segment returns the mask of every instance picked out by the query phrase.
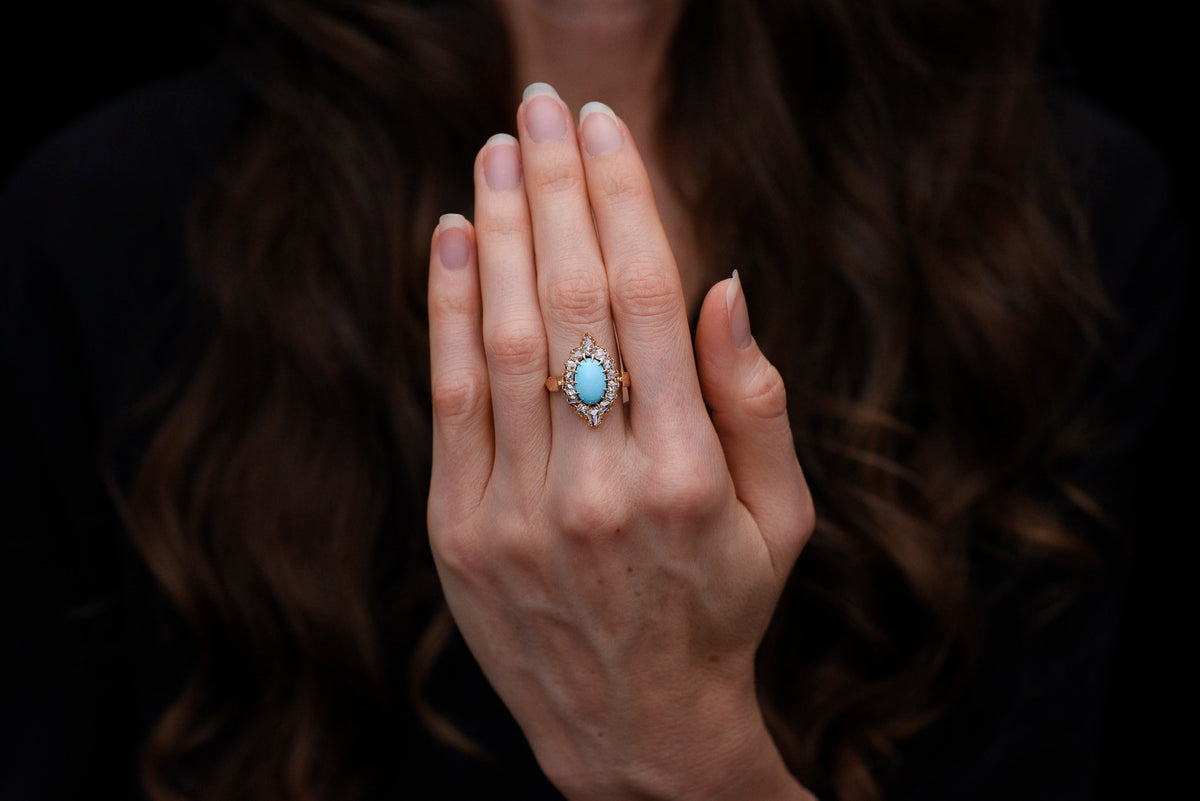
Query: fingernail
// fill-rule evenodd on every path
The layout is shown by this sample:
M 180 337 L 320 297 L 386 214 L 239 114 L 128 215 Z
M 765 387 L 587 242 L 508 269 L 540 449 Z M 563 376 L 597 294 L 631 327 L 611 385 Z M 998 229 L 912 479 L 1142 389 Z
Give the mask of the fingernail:
M 485 146 L 483 161 L 485 180 L 490 189 L 498 191 L 515 189 L 521 182 L 521 167 L 517 140 L 509 134 L 496 134 L 489 139 Z
M 739 349 L 746 349 L 751 345 L 752 341 L 748 311 L 738 272 L 735 268 L 732 274 L 732 280 L 727 288 L 727 308 L 729 319 L 731 338 L 735 347 Z
M 523 97 L 526 107 L 525 121 L 528 132 L 533 140 L 540 143 L 560 140 L 566 136 L 568 123 L 566 111 L 556 91 L 547 83 L 534 83 L 525 88 Z
M 614 113 L 607 105 L 595 101 L 585 104 L 580 111 L 581 136 L 585 149 L 589 155 L 598 156 L 613 152 L 621 147 L 623 138 Z
M 440 232 L 438 238 L 438 255 L 443 267 L 449 270 L 458 270 L 464 268 L 468 263 L 470 251 L 470 244 L 464 226 L 466 222 L 464 217 L 459 214 L 446 214 L 441 217 L 439 222 Z
M 538 95 L 548 95 L 558 99 L 560 97 L 554 87 L 548 83 L 542 82 L 534 82 L 527 85 L 523 92 L 523 101 L 528 101 L 532 98 Z

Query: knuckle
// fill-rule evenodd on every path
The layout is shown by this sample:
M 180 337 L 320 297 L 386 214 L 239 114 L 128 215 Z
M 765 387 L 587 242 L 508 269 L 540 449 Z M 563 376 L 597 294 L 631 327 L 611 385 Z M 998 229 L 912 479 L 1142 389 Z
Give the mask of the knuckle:
M 556 158 L 538 166 L 528 178 L 532 188 L 539 194 L 552 196 L 575 191 L 582 191 L 583 179 L 581 165 L 568 158 Z
M 581 318 L 591 321 L 598 320 L 607 315 L 608 298 L 606 288 L 596 275 L 583 270 L 571 270 L 551 279 L 548 284 L 546 294 L 550 307 L 557 312 L 576 318 Z
M 617 505 L 603 500 L 605 493 L 597 492 L 584 495 L 573 495 L 566 498 L 559 506 L 557 517 L 562 533 L 571 538 L 594 540 L 612 535 L 624 527 L 624 518 Z
M 503 574 L 534 575 L 546 560 L 544 538 L 535 537 L 529 519 L 517 512 L 494 511 L 487 515 L 463 521 L 456 525 L 435 530 L 431 528 L 431 546 L 434 556 L 440 565 L 458 578 L 478 585 L 493 583 Z
M 490 556 L 490 569 L 495 570 L 502 566 L 506 574 L 518 576 L 535 576 L 550 558 L 544 545 L 544 539 L 534 536 L 528 526 L 498 526 L 490 535 L 493 539 Z
M 672 459 L 663 461 L 667 465 L 657 471 L 648 486 L 649 505 L 656 514 L 678 521 L 695 521 L 707 518 L 718 511 L 724 499 L 724 486 L 714 471 L 698 469 L 694 459 Z
M 526 221 L 522 216 L 510 214 L 481 214 L 475 224 L 477 239 L 486 240 L 502 240 L 517 237 L 529 237 L 529 227 Z
M 430 292 L 429 311 L 431 321 L 450 320 L 466 317 L 474 317 L 476 313 L 476 300 L 472 295 L 461 292 Z
M 744 385 L 744 394 L 741 406 L 743 411 L 750 416 L 761 419 L 772 419 L 787 415 L 787 396 L 784 381 L 778 370 L 764 358 L 755 369 L 749 379 Z
M 600 195 L 609 202 L 640 204 L 654 204 L 653 192 L 648 183 L 634 174 L 618 170 L 610 173 L 604 177 L 600 183 Z
M 613 305 L 618 314 L 651 319 L 660 318 L 673 318 L 682 308 L 682 297 L 678 283 L 662 271 L 661 264 L 649 254 L 640 254 L 627 259 L 622 279 L 616 282 L 613 288 Z
M 528 372 L 531 365 L 540 363 L 545 355 L 546 343 L 542 327 L 535 322 L 523 320 L 507 320 L 494 326 L 485 337 L 488 363 L 502 373 L 508 374 Z
M 443 531 L 441 536 L 431 537 L 431 548 L 434 556 L 443 568 L 459 578 L 479 576 L 487 569 L 490 559 L 484 544 L 483 538 L 476 536 L 472 530 L 465 528 Z
M 465 423 L 486 414 L 490 401 L 490 391 L 484 378 L 478 370 L 459 369 L 445 372 L 435 377 L 431 388 L 433 408 L 441 420 L 452 423 Z

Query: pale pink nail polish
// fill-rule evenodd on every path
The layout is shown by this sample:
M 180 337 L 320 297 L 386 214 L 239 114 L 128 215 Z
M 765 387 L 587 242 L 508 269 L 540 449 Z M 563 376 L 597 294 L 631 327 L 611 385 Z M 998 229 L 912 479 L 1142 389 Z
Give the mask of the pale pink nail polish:
M 441 223 L 443 227 L 438 236 L 438 256 L 444 268 L 451 270 L 459 270 L 465 267 L 469 261 L 470 251 L 470 243 L 466 231 L 456 223 L 464 220 L 461 215 L 453 214 L 442 215 Z
M 547 84 L 541 83 L 529 84 L 524 93 L 526 129 L 534 142 L 542 143 L 560 140 L 566 136 L 568 122 L 566 110 L 554 89 Z
M 584 147 L 589 155 L 598 156 L 614 152 L 620 148 L 624 141 L 614 113 L 607 105 L 597 102 L 589 102 L 580 110 L 580 133 Z
M 503 191 L 517 188 L 520 184 L 522 176 L 518 142 L 509 134 L 496 134 L 486 143 L 483 161 L 484 177 L 489 188 L 496 191 Z

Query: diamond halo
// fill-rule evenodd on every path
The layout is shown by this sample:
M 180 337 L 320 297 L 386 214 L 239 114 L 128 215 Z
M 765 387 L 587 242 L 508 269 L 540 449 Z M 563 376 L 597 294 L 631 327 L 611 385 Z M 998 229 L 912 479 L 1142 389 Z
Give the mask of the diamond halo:
M 568 402 L 591 428 L 597 428 L 605 414 L 610 411 L 620 388 L 620 380 L 614 360 L 604 348 L 596 344 L 590 332 L 584 335 L 578 348 L 574 349 L 564 363 L 564 371 L 562 379 L 562 390 L 566 394 Z M 590 358 L 596 360 L 603 370 L 605 378 L 605 388 L 602 397 L 592 405 L 583 401 L 576 385 L 576 371 L 582 361 Z

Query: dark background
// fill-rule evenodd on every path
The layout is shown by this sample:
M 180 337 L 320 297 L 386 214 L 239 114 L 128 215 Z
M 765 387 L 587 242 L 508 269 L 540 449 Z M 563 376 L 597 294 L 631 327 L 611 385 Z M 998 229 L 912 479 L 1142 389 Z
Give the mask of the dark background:
M 20 25 L 11 18 L 0 28 L 4 121 L 0 129 L 0 179 L 6 176 L 31 146 L 82 113 L 135 86 L 201 62 L 209 52 L 222 26 L 227 0 L 115 0 L 105 3 L 25 3 Z M 1197 101 L 1196 36 L 1178 9 L 1188 7 L 1170 0 L 1145 0 L 1135 3 L 1106 0 L 1054 0 L 1049 3 L 1048 61 L 1053 75 L 1141 130 L 1154 142 L 1177 178 L 1180 204 L 1193 222 L 1199 219 L 1192 189 L 1198 177 L 1194 148 L 1200 128 L 1189 117 Z
M 26 4 L 21 25 L 9 18 L 0 30 L 3 100 L 0 124 L 0 184 L 34 145 L 74 119 L 129 89 L 199 64 L 208 57 L 223 28 L 225 3 L 220 0 L 128 0 L 75 5 L 44 3 Z M 1134 602 L 1137 624 L 1119 652 L 1120 690 L 1116 698 L 1113 732 L 1103 767 L 1102 799 L 1194 799 L 1200 724 L 1194 686 L 1200 677 L 1195 656 L 1185 657 L 1197 632 L 1195 591 L 1198 525 L 1194 513 L 1180 520 L 1165 510 L 1147 510 L 1147 525 L 1173 533 L 1160 539 L 1148 570 L 1150 580 Z M 1194 151 L 1200 131 L 1191 117 L 1198 97 L 1194 33 L 1171 0 L 1120 3 L 1109 0 L 1056 0 L 1050 4 L 1046 63 L 1051 76 L 1142 131 L 1165 160 L 1173 182 L 1176 205 L 1192 233 L 1200 220 L 1195 189 L 1200 178 Z M 1192 374 L 1184 378 L 1175 411 L 1181 418 L 1183 437 L 1175 453 L 1162 452 L 1165 460 L 1181 454 L 1184 467 L 1163 472 L 1177 506 L 1186 510 L 1196 484 L 1197 379 Z M 1193 278 L 1190 309 L 1196 309 Z M 1195 322 L 1187 328 L 1194 343 Z
M 84 112 L 133 87 L 204 61 L 222 29 L 228 0 L 115 0 L 106 3 L 66 4 L 47 3 L 25 4 L 21 25 L 10 19 L 0 30 L 4 118 L 0 132 L 0 180 L 6 178 L 30 147 Z M 1196 40 L 1194 30 L 1184 23 L 1180 4 L 1167 0 L 1145 0 L 1135 3 L 1106 0 L 1052 0 L 1049 4 L 1047 59 L 1051 75 L 1141 130 L 1156 145 L 1175 178 L 1178 205 L 1191 223 L 1200 221 L 1193 187 L 1199 178 L 1194 148 L 1200 128 L 1190 117 L 1197 100 Z

